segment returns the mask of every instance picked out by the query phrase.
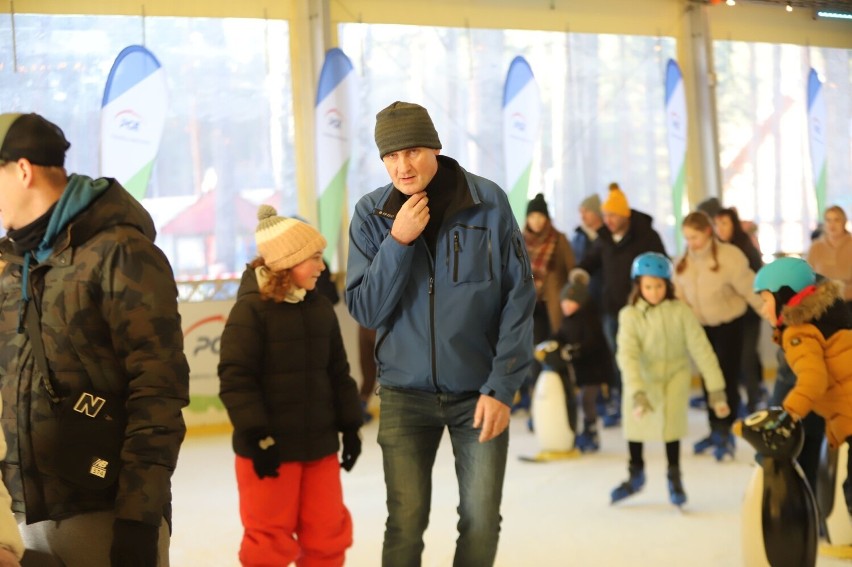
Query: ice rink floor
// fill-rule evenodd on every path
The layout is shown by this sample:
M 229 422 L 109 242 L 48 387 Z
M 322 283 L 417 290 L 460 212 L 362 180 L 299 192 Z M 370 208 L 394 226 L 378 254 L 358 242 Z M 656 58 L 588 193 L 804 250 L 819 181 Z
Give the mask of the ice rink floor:
M 645 452 L 647 483 L 642 492 L 614 507 L 609 504 L 609 491 L 626 478 L 627 450 L 619 428 L 603 430 L 601 452 L 571 460 L 546 463 L 525 463 L 517 457 L 537 453 L 535 436 L 526 429 L 526 414 L 512 417 L 509 456 L 502 509 L 503 523 L 496 565 L 503 567 L 629 566 L 634 567 L 690 566 L 731 567 L 743 565 L 741 507 L 745 489 L 754 470 L 753 451 L 738 439 L 736 460 L 717 463 L 712 456 L 692 456 L 691 445 L 707 431 L 706 413 L 690 409 L 690 436 L 683 441 L 681 462 L 688 501 L 682 513 L 669 504 L 665 475 L 666 464 L 662 443 L 649 443 Z M 236 567 L 241 532 L 229 434 L 190 434 L 183 446 L 173 484 L 175 518 L 170 559 L 173 567 Z M 376 442 L 378 426 L 375 420 L 362 429 L 364 444 L 362 455 L 351 473 L 343 473 L 344 496 L 354 522 L 354 544 L 347 554 L 347 567 L 379 567 L 386 509 L 380 450 Z M 432 514 L 425 538 L 424 567 L 451 567 L 456 533 L 457 493 L 449 439 L 444 439 L 435 465 Z M 851 566 L 851 561 L 820 555 L 816 564 L 821 567 Z

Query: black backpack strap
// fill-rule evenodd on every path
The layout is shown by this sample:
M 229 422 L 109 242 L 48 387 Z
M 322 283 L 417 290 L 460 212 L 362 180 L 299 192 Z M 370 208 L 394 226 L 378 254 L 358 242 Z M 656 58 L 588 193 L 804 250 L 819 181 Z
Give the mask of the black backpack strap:
M 38 310 L 33 301 L 27 301 L 22 307 L 26 312 L 26 321 L 25 330 L 30 342 L 32 354 L 35 359 L 36 364 L 42 376 L 42 381 L 49 396 L 54 403 L 58 403 L 61 399 L 57 395 L 50 380 L 49 366 L 45 352 L 41 329 L 41 324 Z

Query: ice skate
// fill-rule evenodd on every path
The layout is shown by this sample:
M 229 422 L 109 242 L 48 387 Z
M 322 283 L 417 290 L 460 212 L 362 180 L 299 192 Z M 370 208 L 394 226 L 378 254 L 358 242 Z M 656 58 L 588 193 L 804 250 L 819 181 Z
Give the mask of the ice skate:
M 628 479 L 611 491 L 611 503 L 614 504 L 639 492 L 645 484 L 645 476 L 643 468 L 632 465 L 629 465 L 629 472 L 630 475 Z

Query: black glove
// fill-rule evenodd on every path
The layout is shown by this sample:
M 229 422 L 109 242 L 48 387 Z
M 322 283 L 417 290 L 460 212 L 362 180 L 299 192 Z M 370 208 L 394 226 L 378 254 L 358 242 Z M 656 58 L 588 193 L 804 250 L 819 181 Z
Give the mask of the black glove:
M 347 431 L 342 434 L 342 454 L 341 467 L 348 472 L 353 468 L 361 452 L 362 444 L 358 431 Z
M 274 439 L 267 431 L 251 430 L 247 434 L 249 450 L 255 472 L 260 479 L 267 477 L 274 478 L 279 477 L 278 468 L 281 462 L 279 451 Z
M 158 561 L 158 542 L 159 526 L 155 526 L 138 521 L 123 519 L 115 519 L 113 530 L 113 539 L 110 551 L 110 567 L 157 567 Z

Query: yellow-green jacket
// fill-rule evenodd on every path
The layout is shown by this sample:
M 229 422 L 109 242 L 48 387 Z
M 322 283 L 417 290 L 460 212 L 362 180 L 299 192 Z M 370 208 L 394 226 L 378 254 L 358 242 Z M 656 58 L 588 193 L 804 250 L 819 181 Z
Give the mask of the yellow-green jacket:
M 629 305 L 620 311 L 616 359 L 622 374 L 624 389 L 622 400 L 624 435 L 628 441 L 674 441 L 686 436 L 688 427 L 687 420 L 688 400 L 692 374 L 690 356 L 694 361 L 704 378 L 707 390 L 711 392 L 724 390 L 724 380 L 715 354 L 703 329 L 690 308 L 681 300 L 666 300 L 654 307 L 641 299 L 634 305 Z M 654 410 L 638 420 L 632 413 L 633 394 L 644 390 Z

